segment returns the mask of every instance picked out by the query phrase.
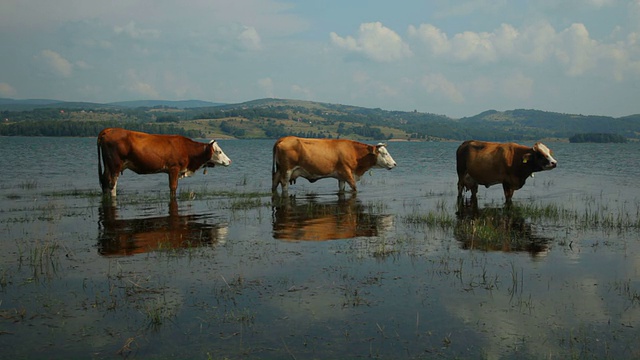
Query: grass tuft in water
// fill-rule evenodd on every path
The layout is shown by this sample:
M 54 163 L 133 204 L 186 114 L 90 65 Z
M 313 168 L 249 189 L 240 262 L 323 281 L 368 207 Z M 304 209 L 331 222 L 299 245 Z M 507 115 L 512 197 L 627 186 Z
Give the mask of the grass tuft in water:
M 430 211 L 425 214 L 415 212 L 402 217 L 403 222 L 407 224 L 416 225 L 425 225 L 431 228 L 439 227 L 445 229 L 451 228 L 455 225 L 456 221 L 455 217 L 450 214 L 446 212 L 440 211 Z

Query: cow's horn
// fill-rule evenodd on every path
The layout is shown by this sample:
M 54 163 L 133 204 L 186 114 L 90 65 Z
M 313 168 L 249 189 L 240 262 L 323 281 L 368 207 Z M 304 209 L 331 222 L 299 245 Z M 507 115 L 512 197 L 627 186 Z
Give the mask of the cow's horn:
M 209 144 L 211 145 L 215 143 L 217 141 L 214 139 L 212 140 L 211 140 Z

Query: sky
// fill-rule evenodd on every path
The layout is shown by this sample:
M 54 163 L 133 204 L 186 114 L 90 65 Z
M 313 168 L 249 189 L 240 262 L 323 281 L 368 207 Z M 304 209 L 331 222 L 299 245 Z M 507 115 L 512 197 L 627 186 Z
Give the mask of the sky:
M 263 0 L 109 0 L 3 0 L 0 6 L 0 98 L 27 99 L 49 99 L 103 103 L 134 100 L 202 100 L 223 103 L 236 103 L 265 98 L 297 99 L 402 111 L 419 111 L 459 118 L 490 110 L 533 109 L 565 113 L 621 117 L 640 113 L 640 0 L 472 0 L 363 0 L 285 1 Z

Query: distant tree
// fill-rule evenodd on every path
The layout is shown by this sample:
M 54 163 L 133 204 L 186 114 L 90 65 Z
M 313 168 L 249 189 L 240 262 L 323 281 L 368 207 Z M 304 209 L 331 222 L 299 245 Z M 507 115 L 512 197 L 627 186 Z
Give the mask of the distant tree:
M 584 133 L 580 134 L 576 134 L 568 139 L 572 143 L 582 143 L 586 142 L 599 143 L 624 143 L 628 140 L 622 136 L 617 134 L 603 133 Z
M 222 121 L 220 124 L 220 130 L 224 133 L 231 135 L 235 137 L 241 138 L 245 136 L 246 132 L 244 129 L 233 126 L 230 122 L 226 121 Z

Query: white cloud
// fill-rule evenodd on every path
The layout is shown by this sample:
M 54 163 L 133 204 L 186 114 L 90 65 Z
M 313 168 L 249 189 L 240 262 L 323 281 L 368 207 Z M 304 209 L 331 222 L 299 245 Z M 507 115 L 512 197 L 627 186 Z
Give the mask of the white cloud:
M 541 63 L 547 60 L 553 54 L 557 35 L 555 29 L 547 22 L 539 22 L 532 25 L 526 26 L 520 31 L 520 35 L 517 40 L 518 42 L 515 56 L 521 58 L 526 62 Z
M 442 95 L 450 101 L 454 103 L 464 103 L 464 97 L 453 82 L 449 81 L 444 75 L 440 74 L 428 74 L 422 77 L 421 82 L 422 86 L 426 89 L 429 94 L 438 94 Z
M 57 52 L 48 49 L 41 51 L 40 55 L 43 62 L 54 75 L 64 77 L 70 77 L 73 71 L 73 66 L 70 62 Z
M 141 96 L 145 98 L 156 99 L 158 98 L 158 93 L 154 87 L 151 84 L 139 81 L 137 82 L 133 82 L 129 84 L 128 89 L 130 92 L 138 96 Z
M 11 97 L 16 95 L 17 93 L 15 89 L 8 83 L 4 82 L 0 82 L 0 96 L 7 97 Z
M 135 96 L 141 96 L 146 99 L 158 99 L 159 94 L 153 85 L 142 79 L 135 70 L 129 69 L 127 72 L 126 83 L 124 86 L 126 90 Z
M 76 61 L 74 65 L 78 68 L 81 69 L 90 69 L 93 67 L 86 62 L 87 61 L 80 60 L 78 61 Z
M 294 94 L 299 95 L 297 94 L 302 95 L 303 99 L 308 100 L 314 100 L 313 96 L 313 92 L 312 89 L 295 84 L 291 86 L 291 90 Z
M 450 51 L 451 45 L 446 34 L 436 27 L 430 24 L 422 24 L 417 28 L 412 25 L 409 26 L 408 33 L 411 37 L 416 37 L 429 46 L 430 53 L 436 55 L 444 54 Z
M 141 29 L 136 26 L 135 22 L 131 21 L 126 25 L 121 27 L 119 26 L 114 26 L 114 32 L 117 34 L 124 34 L 134 39 L 144 40 L 145 39 L 155 39 L 160 37 L 161 33 L 159 30 L 151 29 Z
M 484 32 L 480 33 L 465 31 L 454 36 L 451 42 L 451 53 L 454 59 L 462 61 L 485 62 L 493 62 L 497 60 L 497 55 L 493 43 L 492 34 Z
M 640 61 L 640 46 L 637 33 L 630 33 L 624 41 L 608 43 L 591 38 L 586 26 L 581 23 L 575 23 L 558 33 L 549 23 L 543 21 L 525 26 L 520 30 L 509 24 L 503 24 L 492 32 L 477 32 L 467 31 L 455 34 L 451 37 L 431 24 L 423 24 L 418 27 L 410 26 L 408 32 L 410 37 L 417 40 L 416 48 L 422 46 L 430 56 L 476 65 L 484 65 L 508 62 L 524 65 L 548 66 L 553 67 L 560 64 L 565 74 L 571 77 L 584 76 L 590 71 L 598 69 L 602 73 L 610 73 L 616 79 L 622 79 L 625 74 L 639 75 L 636 70 Z
M 378 21 L 373 23 L 365 23 L 361 24 L 356 38 L 351 36 L 341 37 L 334 32 L 330 33 L 331 42 L 336 46 L 354 52 L 359 53 L 375 61 L 382 62 L 391 62 L 403 59 L 413 55 L 409 47 L 396 32 L 384 26 Z
M 383 99 L 387 100 L 391 98 L 397 98 L 400 92 L 397 88 L 369 75 L 368 73 L 358 70 L 353 73 L 351 77 L 354 85 L 357 85 L 357 90 L 351 92 L 351 98 L 354 99 L 363 98 L 372 99 Z
M 598 55 L 598 43 L 594 40 L 590 39 L 589 34 L 586 28 L 583 24 L 573 24 L 558 35 L 558 45 L 556 48 L 556 58 L 566 66 L 566 73 L 570 76 L 578 76 L 595 67 Z
M 255 28 L 251 27 L 245 27 L 238 36 L 238 39 L 245 49 L 250 50 L 257 50 L 261 49 L 261 39 L 258 33 Z

